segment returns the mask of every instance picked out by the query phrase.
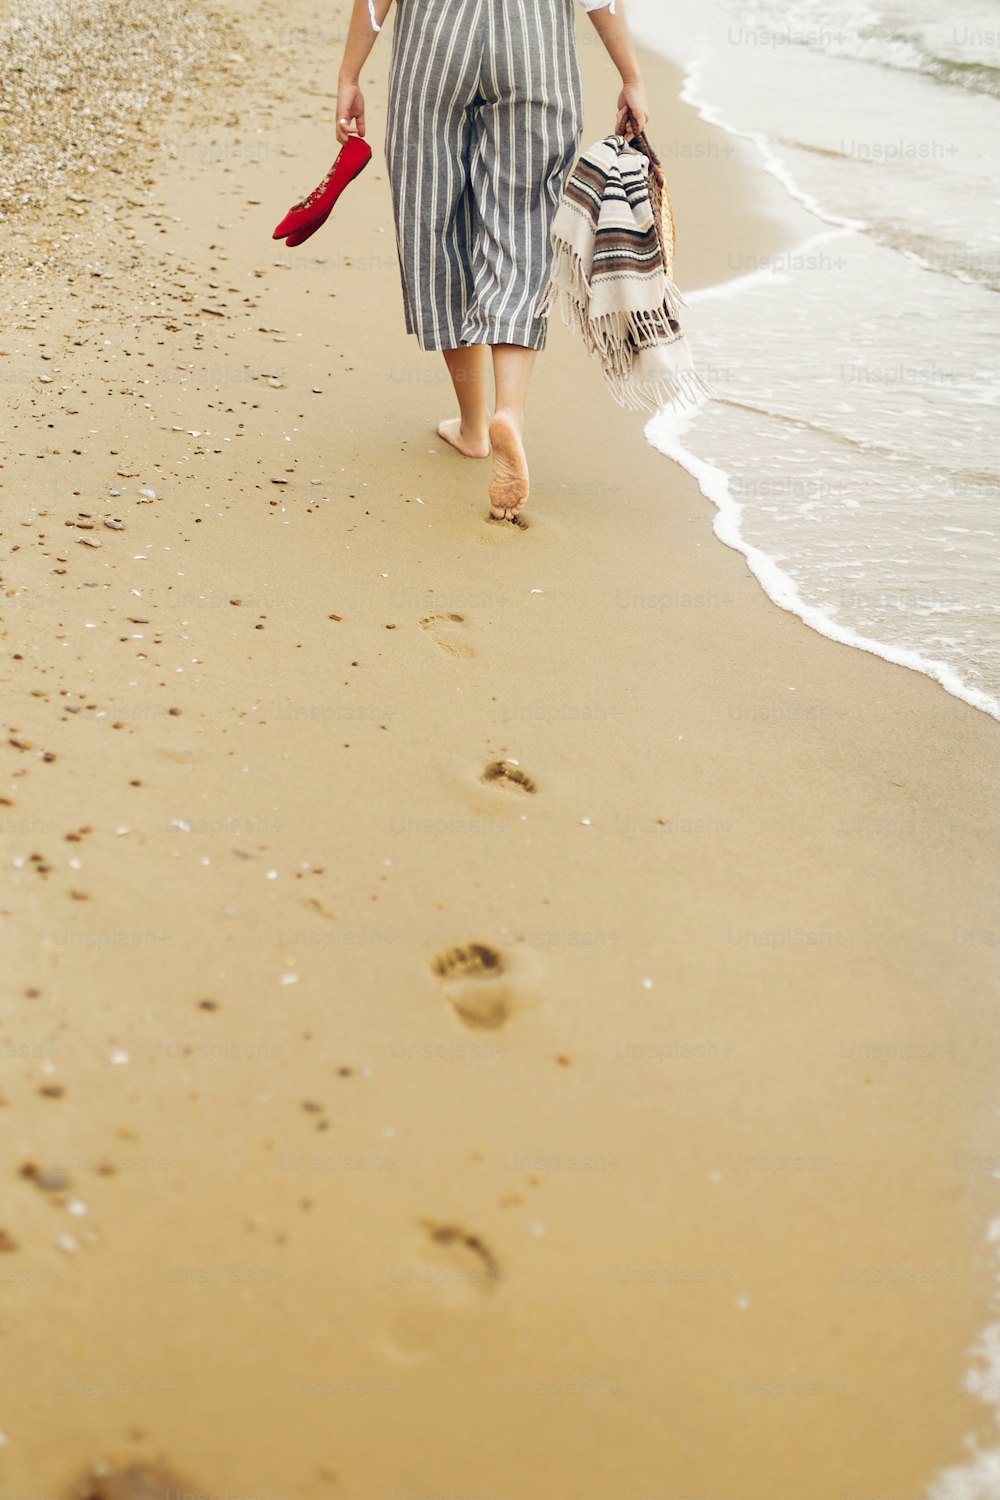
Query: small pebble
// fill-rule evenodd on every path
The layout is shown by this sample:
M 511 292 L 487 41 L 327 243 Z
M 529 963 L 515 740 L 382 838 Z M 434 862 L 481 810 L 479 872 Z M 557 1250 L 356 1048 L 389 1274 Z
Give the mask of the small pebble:
M 104 1465 L 88 1480 L 87 1487 L 77 1492 L 87 1500 L 177 1500 L 177 1496 L 198 1494 L 197 1487 L 161 1469 L 144 1464 L 130 1465 L 126 1468 Z
M 29 1178 L 43 1192 L 61 1192 L 69 1188 L 70 1184 L 69 1175 L 60 1167 L 37 1168 L 31 1162 L 21 1167 L 21 1175 Z

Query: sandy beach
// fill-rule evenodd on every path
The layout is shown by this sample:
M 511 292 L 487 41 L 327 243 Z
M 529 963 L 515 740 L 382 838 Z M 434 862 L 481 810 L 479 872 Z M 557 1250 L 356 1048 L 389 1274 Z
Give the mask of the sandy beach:
M 533 484 L 525 528 L 486 522 L 487 465 L 460 459 L 433 434 L 452 406 L 442 361 L 406 340 L 383 156 L 388 27 L 365 80 L 374 159 L 320 233 L 296 251 L 270 241 L 273 225 L 328 167 L 344 7 L 292 0 L 238 11 L 219 75 L 150 120 L 141 142 L 17 220 L 3 279 L 3 829 L 4 1009 L 0 1035 L 2 1500 L 67 1499 L 95 1464 L 165 1463 L 200 1495 L 255 1500 L 914 1500 L 996 1428 L 964 1380 L 997 1290 L 988 1227 L 997 1210 L 997 724 L 921 676 L 821 637 L 768 602 L 740 556 L 713 537 L 711 506 L 610 399 L 580 346 L 555 322 L 536 376 L 528 435 Z M 809 232 L 774 181 L 678 100 L 679 73 L 650 55 L 643 61 L 678 229 L 677 282 L 688 291 L 726 277 L 729 257 L 770 255 Z M 608 130 L 618 84 L 582 17 L 589 142 Z

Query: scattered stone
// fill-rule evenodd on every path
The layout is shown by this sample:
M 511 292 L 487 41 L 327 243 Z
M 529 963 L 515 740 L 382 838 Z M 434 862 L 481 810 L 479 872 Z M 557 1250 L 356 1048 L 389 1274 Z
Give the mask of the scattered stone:
M 84 1493 L 84 1500 L 175 1500 L 176 1496 L 192 1492 L 192 1487 L 167 1471 L 150 1465 L 140 1464 L 93 1474 L 88 1480 Z
M 39 1190 L 46 1192 L 61 1192 L 67 1190 L 70 1186 L 70 1179 L 67 1173 L 60 1167 L 40 1168 L 33 1163 L 29 1162 L 21 1166 L 20 1174 L 32 1181 Z
M 116 530 L 125 530 L 125 523 L 120 518 L 112 517 L 104 517 L 104 526 L 109 529 Z

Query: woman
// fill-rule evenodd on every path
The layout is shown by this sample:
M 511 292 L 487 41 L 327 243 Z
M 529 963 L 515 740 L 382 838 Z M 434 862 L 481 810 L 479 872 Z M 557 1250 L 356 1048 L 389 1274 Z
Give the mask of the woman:
M 454 386 L 460 415 L 439 423 L 438 434 L 467 459 L 492 457 L 491 516 L 513 521 L 527 499 L 530 479 L 522 438 L 526 397 L 537 351 L 544 347 L 547 325 L 534 310 L 550 274 L 549 232 L 563 183 L 579 151 L 583 109 L 572 0 L 398 0 L 390 67 L 386 153 L 392 189 L 407 331 L 415 334 L 422 349 L 442 351 Z M 621 0 L 580 0 L 622 78 L 615 131 L 630 136 L 649 121 L 645 93 Z M 393 0 L 355 0 L 338 83 L 337 141 L 365 132 L 365 106 L 358 79 Z M 487 345 L 491 348 L 495 398 L 492 416 L 487 403 Z

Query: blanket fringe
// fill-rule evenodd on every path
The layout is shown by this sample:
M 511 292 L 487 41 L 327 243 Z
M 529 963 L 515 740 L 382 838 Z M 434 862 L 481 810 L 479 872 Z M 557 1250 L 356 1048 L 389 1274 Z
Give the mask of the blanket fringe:
M 582 257 L 568 241 L 556 240 L 552 274 L 538 305 L 538 316 L 547 316 L 557 307 L 565 324 L 581 336 L 590 354 L 600 360 L 612 397 L 624 407 L 654 411 L 673 403 L 699 405 L 716 394 L 694 368 L 676 311 L 687 305 L 673 281 L 663 278 L 664 299 L 660 307 L 595 315 L 587 271 Z M 636 368 L 642 354 L 659 350 L 674 368 L 661 367 L 653 374 L 639 374 Z
M 655 413 L 667 406 L 676 405 L 697 407 L 714 396 L 713 389 L 691 368 L 682 370 L 671 376 L 665 373 L 653 379 L 637 380 L 616 376 L 606 377 L 606 385 L 614 400 L 622 407 Z

